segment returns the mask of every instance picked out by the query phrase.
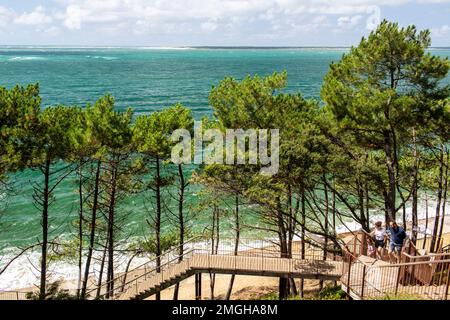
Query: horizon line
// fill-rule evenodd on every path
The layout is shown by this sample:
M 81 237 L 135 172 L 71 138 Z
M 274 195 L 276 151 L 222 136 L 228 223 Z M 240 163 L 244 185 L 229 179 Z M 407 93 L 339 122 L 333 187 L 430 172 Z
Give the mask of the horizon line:
M 16 45 L 0 44 L 0 48 L 19 48 L 23 47 L 28 48 L 112 48 L 110 49 L 117 48 L 156 49 L 316 49 L 326 48 L 337 49 L 349 49 L 354 46 L 254 46 L 250 45 L 234 46 L 206 45 L 196 46 L 198 45 L 192 46 L 187 45 L 185 46 L 156 46 L 134 45 L 54 45 L 50 44 L 46 45 L 36 45 L 26 44 Z M 450 49 L 450 46 L 431 46 L 427 49 Z

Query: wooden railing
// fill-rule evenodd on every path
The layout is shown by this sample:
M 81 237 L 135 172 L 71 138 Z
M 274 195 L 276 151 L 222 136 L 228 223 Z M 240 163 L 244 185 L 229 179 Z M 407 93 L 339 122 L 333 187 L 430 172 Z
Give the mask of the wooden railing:
M 345 266 L 341 282 L 344 286 L 349 296 L 358 299 L 387 299 L 393 296 L 403 298 L 422 299 L 445 300 L 449 299 L 450 269 L 450 254 L 435 254 L 424 256 L 412 256 L 406 253 L 402 254 L 402 260 L 408 259 L 408 261 L 394 264 L 390 264 L 385 262 L 377 263 L 375 259 L 370 264 L 349 252 L 344 252 L 344 256 Z
M 17 291 L 0 291 L 0 300 L 26 300 L 27 298 L 27 292 Z
M 319 248 L 309 247 L 304 254 L 298 252 L 288 255 L 282 255 L 275 241 L 267 240 L 240 239 L 238 246 L 238 251 L 235 251 L 235 242 L 231 239 L 221 239 L 219 245 L 206 241 L 196 243 L 181 256 L 171 256 L 171 258 L 166 260 L 158 267 L 147 268 L 138 267 L 132 270 L 132 274 L 128 273 L 128 281 L 123 281 L 123 275 L 116 279 L 123 282 L 120 289 L 113 292 L 104 289 L 97 298 L 103 299 L 107 298 L 111 299 L 120 298 L 122 293 L 131 290 L 138 296 L 143 287 L 147 287 L 147 289 L 181 275 L 193 268 L 199 269 L 203 268 L 208 269 L 248 272 L 252 271 L 263 274 L 269 269 L 273 274 L 284 271 L 288 274 L 306 272 L 315 275 L 321 272 L 330 272 L 330 277 L 339 278 L 343 266 L 339 265 L 339 274 L 333 274 L 327 268 L 325 260 L 334 261 L 333 265 L 328 267 L 335 269 L 337 264 L 344 264 L 341 256 L 329 254 L 324 257 L 323 250 Z M 178 268 L 180 257 L 183 258 L 182 269 Z M 197 259 L 203 259 L 201 264 Z M 306 267 L 305 261 L 309 262 Z M 219 260 L 214 257 L 221 257 Z M 150 264 L 144 264 L 146 267 Z
M 86 298 L 103 298 L 106 296 L 113 295 L 118 292 L 123 292 L 129 282 L 127 279 L 131 277 L 137 277 L 138 275 L 151 273 L 155 267 L 158 257 L 162 266 L 168 261 L 171 261 L 174 256 L 180 258 L 176 255 L 179 248 L 180 250 L 181 245 L 178 245 L 165 252 L 161 256 L 150 259 L 144 263 L 137 266 L 123 273 L 116 277 L 112 280 L 103 282 L 100 286 L 95 287 L 86 291 Z M 183 246 L 184 250 L 188 250 L 193 245 L 202 240 L 203 239 L 199 236 L 184 242 L 182 246 Z M 114 290 L 108 290 L 108 288 L 110 283 L 114 283 Z
M 380 266 L 372 270 L 379 275 L 381 281 L 385 280 L 385 283 L 381 283 L 381 293 L 387 296 L 393 295 L 396 296 L 408 295 L 412 298 L 423 299 L 444 300 L 448 300 L 450 270 L 449 266 L 450 260 L 441 260 L 421 262 L 416 262 L 402 263 L 395 265 Z M 366 296 L 370 297 L 370 289 Z
M 348 294 L 353 297 L 359 299 L 388 298 L 392 296 L 401 296 L 409 295 L 413 298 L 420 299 L 448 299 L 450 271 L 450 252 L 445 252 L 421 255 L 411 241 L 403 247 L 398 263 L 392 264 L 385 262 L 390 260 L 388 256 L 384 256 L 384 262 L 379 262 L 379 260 L 361 259 L 360 256 L 365 255 L 366 248 L 369 243 L 368 237 L 363 233 L 355 233 L 354 237 L 342 247 L 345 264 L 341 281 Z

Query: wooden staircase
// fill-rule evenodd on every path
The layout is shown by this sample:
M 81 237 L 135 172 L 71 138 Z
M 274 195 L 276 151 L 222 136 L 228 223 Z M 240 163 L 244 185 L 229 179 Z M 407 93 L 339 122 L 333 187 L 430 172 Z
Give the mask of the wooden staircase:
M 141 300 L 147 298 L 156 293 L 168 288 L 197 273 L 233 274 L 278 277 L 286 277 L 312 279 L 333 280 L 337 280 L 341 277 L 342 262 L 336 261 L 310 260 L 305 260 L 293 258 L 281 258 L 270 256 L 214 255 L 198 252 L 194 249 L 184 256 L 184 259 L 180 262 L 164 265 L 160 268 L 160 272 L 152 271 L 135 277 L 135 279 L 131 280 L 123 287 L 123 291 L 115 295 L 114 299 L 126 300 L 133 299 Z
M 182 256 L 177 256 L 173 254 L 179 251 L 177 247 L 166 253 L 166 257 L 160 257 L 161 265 L 157 268 L 154 259 L 115 278 L 113 291 L 105 282 L 101 288 L 96 288 L 90 291 L 90 297 L 95 299 L 132 300 L 142 300 L 174 285 L 193 275 L 205 273 L 247 275 L 274 277 L 284 277 L 310 279 L 330 280 L 338 281 L 343 272 L 343 261 L 337 257 L 331 257 L 324 260 L 323 254 L 321 250 L 310 252 L 305 256 L 294 254 L 289 258 L 280 258 L 279 248 L 274 247 L 273 243 L 268 242 L 255 245 L 251 248 L 244 244 L 240 244 L 242 250 L 235 252 L 233 246 L 223 247 L 211 254 L 211 249 L 206 245 L 200 246 L 194 243 L 186 250 Z M 100 292 L 95 296 L 91 296 L 94 291 Z
M 243 243 L 239 243 L 239 251 L 234 251 L 234 245 L 228 244 L 211 252 L 211 245 L 193 240 L 184 244 L 183 254 L 178 257 L 179 247 L 174 248 L 158 258 L 162 263 L 156 268 L 156 258 L 118 276 L 113 280 L 114 290 L 106 282 L 99 288 L 95 288 L 90 291 L 90 298 L 118 300 L 140 300 L 145 299 L 194 275 L 196 276 L 196 290 L 201 277 L 197 277 L 203 273 L 246 275 L 340 281 L 343 288 L 352 299 L 374 299 L 407 294 L 426 299 L 448 299 L 450 276 L 450 255 L 441 253 L 430 256 L 411 256 L 404 252 L 402 256 L 409 259 L 398 264 L 392 264 L 365 256 L 365 247 L 364 239 L 357 238 L 342 248 L 342 256 L 336 255 L 323 256 L 322 250 L 310 251 L 305 256 L 294 252 L 290 258 L 281 258 L 279 250 L 272 242 L 268 241 L 250 245 Z M 418 281 L 426 275 L 430 281 Z M 91 295 L 96 290 L 96 296 Z
M 137 278 L 129 283 L 124 289 L 123 292 L 116 294 L 114 298 L 120 300 L 142 300 L 170 287 L 195 274 L 195 271 L 189 267 L 189 260 L 187 259 L 170 268 L 167 272 L 147 275 Z
M 340 280 L 342 288 L 352 298 L 356 300 L 371 299 L 385 299 L 390 297 L 409 296 L 415 299 L 422 299 L 445 300 L 449 299 L 450 271 L 450 253 L 444 252 L 421 255 L 411 242 L 402 249 L 399 263 L 391 263 L 366 256 L 364 249 L 367 245 L 364 234 L 356 234 L 352 240 L 343 248 L 343 258 L 345 262 L 343 268 L 343 274 Z

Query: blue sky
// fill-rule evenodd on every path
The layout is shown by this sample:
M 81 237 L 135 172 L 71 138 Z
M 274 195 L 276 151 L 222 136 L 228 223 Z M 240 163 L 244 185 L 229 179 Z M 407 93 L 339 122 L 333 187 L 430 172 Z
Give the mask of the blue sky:
M 420 29 L 428 28 L 432 31 L 433 46 L 450 46 L 450 0 L 207 0 L 15 0 L 0 0 L 0 45 L 34 45 L 141 46 L 244 46 L 347 46 L 358 43 L 361 37 L 368 34 L 373 27 L 383 18 L 398 22 L 402 25 L 414 24 Z

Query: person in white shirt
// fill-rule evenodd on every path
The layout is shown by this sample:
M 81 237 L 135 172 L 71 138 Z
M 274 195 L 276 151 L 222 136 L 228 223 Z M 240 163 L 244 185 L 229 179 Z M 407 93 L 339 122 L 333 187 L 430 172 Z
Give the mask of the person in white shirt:
M 386 230 L 387 229 L 382 226 L 382 223 L 383 222 L 379 221 L 375 223 L 375 228 L 371 235 L 374 241 L 376 252 L 377 257 L 378 259 L 382 259 L 384 252 L 386 236 L 387 236 Z

